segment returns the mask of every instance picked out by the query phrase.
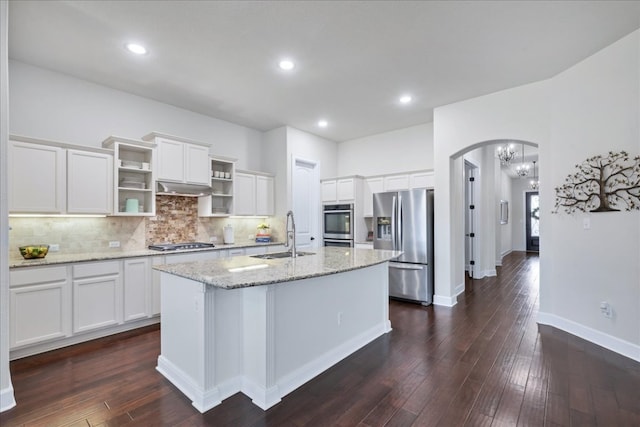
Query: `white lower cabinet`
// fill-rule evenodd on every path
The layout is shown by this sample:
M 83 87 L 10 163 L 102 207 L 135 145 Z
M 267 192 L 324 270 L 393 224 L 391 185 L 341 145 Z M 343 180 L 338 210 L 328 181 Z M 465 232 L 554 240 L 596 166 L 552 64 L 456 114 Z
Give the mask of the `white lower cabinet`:
M 71 287 L 68 278 L 67 269 L 64 265 L 54 267 L 48 267 L 26 268 L 10 272 L 10 348 L 25 346 L 67 337 L 71 335 Z
M 124 322 L 148 317 L 150 315 L 151 305 L 150 260 L 144 256 L 139 258 L 127 259 L 123 260 L 123 285 L 124 291 L 123 310 Z
M 122 282 L 120 272 L 120 261 L 104 261 L 106 262 L 82 263 L 73 265 L 73 332 L 77 333 L 120 324 L 123 318 L 122 311 Z

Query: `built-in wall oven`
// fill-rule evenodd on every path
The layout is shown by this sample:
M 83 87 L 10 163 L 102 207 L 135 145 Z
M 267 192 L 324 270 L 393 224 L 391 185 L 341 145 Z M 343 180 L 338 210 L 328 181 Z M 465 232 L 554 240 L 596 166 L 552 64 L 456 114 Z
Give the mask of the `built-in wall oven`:
M 323 206 L 323 238 L 325 246 L 338 246 L 353 247 L 353 239 L 354 241 L 353 229 L 354 217 L 353 204 L 328 204 Z

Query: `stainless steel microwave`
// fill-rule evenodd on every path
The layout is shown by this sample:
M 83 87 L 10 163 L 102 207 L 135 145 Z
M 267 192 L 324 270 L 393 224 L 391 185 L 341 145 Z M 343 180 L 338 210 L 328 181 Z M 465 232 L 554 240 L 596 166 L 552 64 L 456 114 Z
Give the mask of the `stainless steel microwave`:
M 333 205 L 323 205 L 323 235 L 324 239 L 353 239 L 353 223 L 354 219 L 353 214 L 353 204 L 337 204 Z

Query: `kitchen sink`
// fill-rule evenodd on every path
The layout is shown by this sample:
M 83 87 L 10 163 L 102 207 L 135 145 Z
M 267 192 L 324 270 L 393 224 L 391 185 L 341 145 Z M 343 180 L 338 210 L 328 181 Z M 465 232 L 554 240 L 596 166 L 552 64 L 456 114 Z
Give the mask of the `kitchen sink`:
M 265 254 L 251 255 L 251 257 L 262 259 L 274 259 L 287 258 L 291 258 L 291 252 L 285 252 L 269 253 Z M 304 256 L 313 255 L 316 253 L 306 252 L 297 252 L 297 256 Z

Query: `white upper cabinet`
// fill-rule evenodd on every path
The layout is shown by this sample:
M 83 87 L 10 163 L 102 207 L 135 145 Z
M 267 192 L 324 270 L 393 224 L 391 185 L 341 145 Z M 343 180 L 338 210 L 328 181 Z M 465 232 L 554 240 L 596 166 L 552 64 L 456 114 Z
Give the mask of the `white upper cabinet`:
M 60 214 L 65 212 L 66 180 L 66 175 L 65 171 L 66 163 L 65 149 L 58 147 L 10 140 L 8 150 L 8 181 L 9 211 L 13 213 L 43 213 Z
M 185 144 L 185 162 L 186 166 L 185 173 L 185 183 L 202 184 L 208 185 L 211 177 L 211 172 L 209 164 L 209 148 L 205 146 L 190 144 Z
M 88 152 L 77 150 L 67 150 L 67 213 L 97 214 L 108 214 L 112 212 L 113 176 L 113 156 L 101 153 Z
M 274 214 L 274 177 L 267 174 L 245 171 L 236 171 L 234 186 L 234 215 L 250 215 L 269 216 Z
M 383 177 L 374 177 L 366 179 L 364 184 L 363 199 L 363 215 L 366 217 L 373 217 L 373 194 L 385 191 L 384 190 L 384 181 Z
M 255 175 L 247 173 L 236 171 L 234 187 L 235 188 L 234 201 L 234 215 L 254 215 L 256 210 L 256 184 Z
M 256 215 L 265 216 L 271 216 L 275 214 L 275 182 L 274 177 L 270 176 L 256 175 Z
M 9 143 L 8 177 L 9 185 L 9 208 L 11 213 L 72 214 L 111 214 L 113 205 L 113 156 L 109 150 L 84 150 L 64 144 L 13 136 Z
M 410 189 L 430 188 L 434 188 L 434 175 L 433 171 L 424 171 L 422 172 L 417 172 L 410 174 L 409 179 Z
M 332 202 L 337 203 L 345 203 L 347 202 L 354 203 L 362 189 L 362 179 L 359 177 L 346 177 L 337 179 L 323 180 L 321 183 L 322 203 L 328 203 Z
M 184 182 L 185 172 L 184 147 L 182 142 L 167 140 L 158 138 L 156 141 L 157 145 L 157 179 L 180 182 Z
M 154 132 L 142 137 L 144 141 L 156 142 L 157 148 L 156 174 L 157 180 L 206 185 L 210 184 L 211 171 L 209 157 L 209 145 L 178 137 L 161 134 Z
M 409 190 L 409 174 L 402 174 L 400 175 L 390 175 L 384 177 L 384 191 L 394 191 Z

